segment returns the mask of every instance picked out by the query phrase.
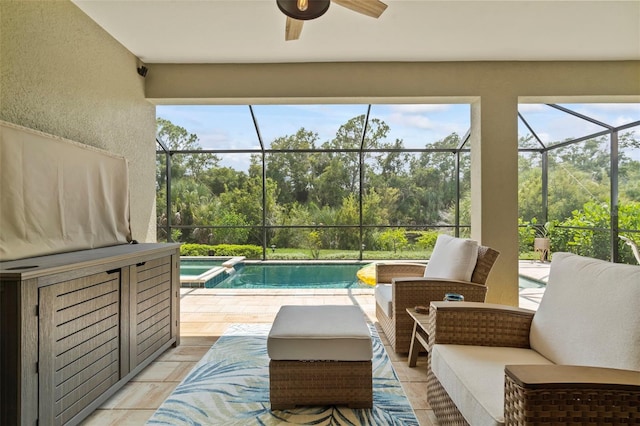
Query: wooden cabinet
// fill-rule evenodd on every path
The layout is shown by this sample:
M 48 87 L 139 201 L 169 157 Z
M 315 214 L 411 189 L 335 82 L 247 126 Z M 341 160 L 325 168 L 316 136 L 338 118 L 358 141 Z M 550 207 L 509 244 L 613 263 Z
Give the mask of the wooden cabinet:
M 170 346 L 179 345 L 179 244 L 138 244 L 117 246 L 0 263 L 0 424 L 45 425 L 77 424 Z

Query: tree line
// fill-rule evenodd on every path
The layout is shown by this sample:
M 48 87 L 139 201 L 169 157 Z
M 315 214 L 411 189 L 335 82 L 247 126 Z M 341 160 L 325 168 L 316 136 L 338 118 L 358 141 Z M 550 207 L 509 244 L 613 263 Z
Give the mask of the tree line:
M 459 181 L 460 201 L 460 224 L 470 224 L 470 152 L 455 153 L 462 139 L 455 132 L 419 152 L 407 152 L 401 139 L 387 140 L 391 128 L 383 121 L 373 117 L 367 124 L 365 138 L 365 116 L 361 115 L 344 122 L 331 140 L 321 141 L 317 133 L 301 128 L 296 133 L 275 138 L 264 158 L 266 182 L 263 189 L 262 153 L 250 154 L 247 172 L 223 165 L 226 154 L 198 153 L 174 153 L 171 157 L 171 224 L 185 227 L 172 228 L 171 240 L 207 244 L 251 244 L 284 247 L 308 247 L 356 250 L 363 244 L 370 250 L 386 250 L 434 239 L 420 234 L 431 228 L 454 225 Z M 606 136 L 552 150 L 549 154 L 549 216 L 559 225 L 568 220 L 574 225 L 589 204 L 608 205 L 610 167 Z M 629 133 L 620 136 L 619 175 L 620 213 L 629 229 L 640 229 L 640 224 L 626 217 L 630 214 L 640 220 L 640 163 L 627 154 L 632 150 L 640 150 L 640 142 Z M 542 219 L 541 158 L 539 154 L 521 154 L 519 160 L 519 221 L 525 225 Z M 200 149 L 198 136 L 162 118 L 157 118 L 157 138 L 172 151 Z M 158 154 L 157 159 L 157 192 L 158 240 L 166 240 L 166 156 Z M 360 236 L 360 185 L 362 185 L 362 224 L 366 226 Z M 269 230 L 266 237 L 262 230 L 263 219 Z M 565 247 L 575 235 L 566 235 Z M 456 172 L 456 161 L 459 161 L 460 177 Z M 263 212 L 263 196 L 266 208 Z

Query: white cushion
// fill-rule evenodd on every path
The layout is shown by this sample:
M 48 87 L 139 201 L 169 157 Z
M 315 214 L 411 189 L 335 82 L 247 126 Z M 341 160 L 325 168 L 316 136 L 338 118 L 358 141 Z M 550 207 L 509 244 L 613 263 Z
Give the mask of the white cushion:
M 350 305 L 339 305 L 301 306 L 289 305 L 282 306 L 275 318 L 267 339 L 267 352 L 271 360 L 323 360 L 346 361 L 370 361 L 372 357 L 372 339 L 362 311 L 358 306 Z
M 387 317 L 391 318 L 393 314 L 392 291 L 392 284 L 377 284 L 374 291 L 375 300 L 376 302 L 384 312 Z
M 424 273 L 424 277 L 466 281 L 470 281 L 477 261 L 478 251 L 478 243 L 473 240 L 457 238 L 444 234 L 440 234 L 437 239 L 433 252 Z
M 505 365 L 530 364 L 539 364 L 548 365 L 552 363 L 531 349 L 456 345 L 445 345 L 435 344 L 432 349 L 432 368 L 433 372 L 467 421 L 473 425 L 504 425 L 504 373 Z
M 530 346 L 555 363 L 616 368 L 640 371 L 640 310 L 638 306 L 640 299 L 640 266 L 618 264 L 567 253 L 554 253 L 548 283 L 539 307 L 533 319 L 530 334 Z

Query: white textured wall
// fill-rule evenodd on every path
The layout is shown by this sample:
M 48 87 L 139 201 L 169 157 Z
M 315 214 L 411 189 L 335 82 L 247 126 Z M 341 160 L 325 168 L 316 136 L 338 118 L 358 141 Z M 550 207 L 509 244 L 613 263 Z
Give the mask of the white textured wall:
M 137 58 L 127 50 L 69 1 L 1 1 L 0 6 L 0 119 L 100 148 L 125 156 L 129 164 L 132 236 L 141 242 L 155 242 L 155 107 L 144 98 L 144 79 L 136 73 Z

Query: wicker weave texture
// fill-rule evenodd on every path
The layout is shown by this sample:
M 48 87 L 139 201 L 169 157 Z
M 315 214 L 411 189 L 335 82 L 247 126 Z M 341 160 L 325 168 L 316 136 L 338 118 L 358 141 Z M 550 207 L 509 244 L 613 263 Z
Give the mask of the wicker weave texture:
M 478 284 L 486 284 L 489 274 L 493 266 L 499 255 L 499 252 L 495 250 L 485 246 L 479 246 L 478 251 L 478 257 L 476 265 L 474 270 L 472 274 L 471 281 Z
M 373 401 L 372 361 L 281 361 L 271 360 L 269 365 L 270 383 L 270 400 L 272 409 L 280 409 L 292 408 L 298 405 L 345 405 L 351 408 L 372 408 Z
M 505 379 L 505 423 L 511 426 L 564 424 L 570 425 L 577 424 L 583 425 L 624 424 L 640 425 L 640 391 L 582 388 L 566 388 L 562 387 L 538 389 L 527 389 L 520 386 L 511 378 L 507 375 Z
M 487 290 L 485 286 L 476 284 L 457 281 L 433 280 L 423 278 L 417 279 L 403 278 L 405 279 L 394 280 L 392 318 L 388 317 L 382 309 L 376 306 L 376 312 L 377 318 L 396 353 L 405 353 L 409 351 L 413 326 L 413 320 L 406 311 L 407 308 L 412 308 L 418 305 L 429 306 L 430 301 L 442 301 L 446 293 L 453 292 L 463 294 L 466 301 L 484 302 Z
M 418 277 L 423 276 L 426 268 L 426 264 L 408 263 L 403 263 L 400 262 L 396 263 L 384 263 L 376 264 L 376 283 L 390 283 L 394 278 L 405 277 Z
M 504 310 L 487 308 L 448 308 L 454 304 L 446 304 L 441 307 L 432 305 L 429 313 L 430 317 L 427 326 L 430 346 L 437 343 L 442 344 L 456 344 L 527 348 L 529 347 L 529 331 L 534 312 L 524 310 L 508 309 Z
M 472 282 L 437 280 L 423 278 L 424 265 L 405 263 L 399 263 L 381 264 L 377 266 L 377 282 L 383 283 L 388 282 L 393 282 L 393 301 L 392 316 L 388 317 L 380 307 L 376 306 L 376 316 L 395 353 L 408 353 L 410 345 L 413 326 L 413 319 L 406 313 L 406 309 L 421 305 L 429 306 L 431 301 L 442 301 L 446 293 L 454 292 L 464 295 L 466 301 L 485 302 L 487 289 L 484 285 L 491 269 L 500 253 L 486 246 L 479 246 L 478 259 L 472 277 Z
M 469 424 L 462 415 L 453 401 L 452 401 L 447 392 L 436 377 L 431 369 L 431 358 L 429 354 L 428 363 L 427 390 L 427 396 L 429 404 L 433 410 L 435 415 L 438 420 L 440 426 L 468 426 Z

